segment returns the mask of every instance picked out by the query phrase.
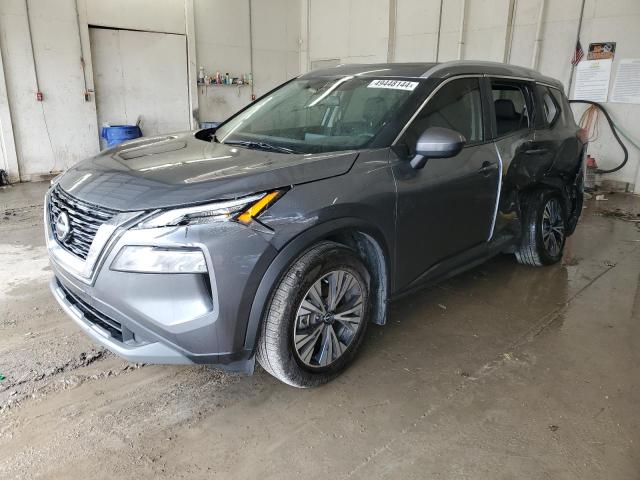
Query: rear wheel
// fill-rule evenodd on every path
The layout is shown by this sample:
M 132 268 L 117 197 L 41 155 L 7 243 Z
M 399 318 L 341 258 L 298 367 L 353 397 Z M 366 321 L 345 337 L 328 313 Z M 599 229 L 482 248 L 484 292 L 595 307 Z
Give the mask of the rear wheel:
M 367 269 L 354 251 L 347 247 L 333 242 L 322 242 L 305 253 L 291 266 L 276 288 L 264 319 L 257 352 L 257 360 L 269 373 L 287 384 L 298 387 L 311 387 L 327 382 L 344 370 L 353 359 L 362 341 L 369 316 L 369 291 L 370 279 Z
M 519 263 L 534 266 L 550 265 L 558 262 L 562 257 L 566 236 L 566 213 L 561 198 L 553 191 L 536 191 L 523 194 L 521 198 L 522 232 L 520 244 L 515 253 Z

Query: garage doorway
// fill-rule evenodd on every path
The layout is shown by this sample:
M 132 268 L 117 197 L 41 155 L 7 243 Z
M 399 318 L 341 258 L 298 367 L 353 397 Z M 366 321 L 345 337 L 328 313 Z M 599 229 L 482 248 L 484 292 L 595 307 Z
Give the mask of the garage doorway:
M 185 35 L 115 29 L 96 27 L 89 27 L 98 125 L 100 129 L 105 124 L 135 124 L 140 117 L 143 136 L 150 136 L 190 129 L 187 62 L 187 48 Z

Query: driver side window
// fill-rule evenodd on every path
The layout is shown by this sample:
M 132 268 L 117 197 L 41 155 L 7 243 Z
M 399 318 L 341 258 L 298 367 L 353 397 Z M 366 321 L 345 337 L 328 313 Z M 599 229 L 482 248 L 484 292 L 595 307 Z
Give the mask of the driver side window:
M 421 134 L 429 127 L 443 127 L 456 131 L 464 136 L 468 145 L 483 142 L 483 130 L 481 96 L 478 78 L 465 78 L 451 81 L 441 87 L 429 101 L 408 128 L 404 135 L 404 142 L 412 151 Z

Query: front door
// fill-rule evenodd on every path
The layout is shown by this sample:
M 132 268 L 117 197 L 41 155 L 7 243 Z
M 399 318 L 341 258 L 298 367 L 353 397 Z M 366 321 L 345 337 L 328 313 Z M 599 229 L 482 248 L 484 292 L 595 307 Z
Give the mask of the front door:
M 397 185 L 398 198 L 397 211 L 396 275 L 398 288 L 403 289 L 419 282 L 425 272 L 439 262 L 487 241 L 490 236 L 494 219 L 500 174 L 499 163 L 495 145 L 486 141 L 480 79 L 475 77 L 451 80 L 442 86 L 432 97 L 412 122 L 397 143 L 398 151 L 405 150 L 407 154 L 394 159 L 392 168 Z M 415 170 L 409 164 L 418 137 L 428 128 L 433 126 L 444 127 L 460 132 L 467 140 L 465 147 L 456 157 L 429 160 L 423 169 Z

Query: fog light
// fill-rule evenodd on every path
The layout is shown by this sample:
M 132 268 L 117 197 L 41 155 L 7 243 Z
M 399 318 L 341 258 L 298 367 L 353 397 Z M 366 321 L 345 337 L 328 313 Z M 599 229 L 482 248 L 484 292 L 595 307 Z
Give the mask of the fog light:
M 192 249 L 182 248 L 178 249 L 149 246 L 124 246 L 120 251 L 111 266 L 111 270 L 126 272 L 147 273 L 206 273 L 207 269 L 205 259 L 202 251 L 198 249 Z

